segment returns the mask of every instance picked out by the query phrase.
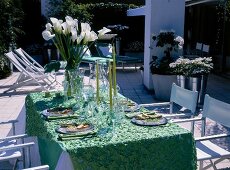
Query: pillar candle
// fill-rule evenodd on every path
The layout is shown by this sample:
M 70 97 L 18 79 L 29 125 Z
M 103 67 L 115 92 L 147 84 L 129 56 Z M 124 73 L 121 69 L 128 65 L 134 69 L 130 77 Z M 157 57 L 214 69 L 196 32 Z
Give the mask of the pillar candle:
M 116 85 L 117 87 L 116 76 L 116 57 L 114 44 L 112 49 L 113 61 L 113 85 L 114 93 L 115 97 L 117 94 L 117 88 Z
M 99 92 L 99 65 L 97 60 L 96 65 L 96 95 L 97 103 L 98 105 L 100 101 Z
M 110 110 L 112 110 L 113 101 L 111 100 L 113 99 L 112 94 L 112 71 L 111 64 L 109 61 L 109 94 L 110 106 Z

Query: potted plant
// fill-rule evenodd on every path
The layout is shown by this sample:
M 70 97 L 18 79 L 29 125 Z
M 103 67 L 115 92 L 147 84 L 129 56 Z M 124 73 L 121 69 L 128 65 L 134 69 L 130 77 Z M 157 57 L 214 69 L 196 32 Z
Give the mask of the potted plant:
M 203 104 L 205 94 L 207 85 L 208 75 L 213 68 L 212 58 L 210 57 L 200 57 L 191 60 L 186 58 L 179 58 L 174 62 L 170 63 L 170 67 L 177 76 L 177 80 L 179 85 L 184 88 L 191 90 L 195 90 L 199 92 L 198 104 Z
M 152 36 L 152 40 L 155 42 L 156 41 L 155 47 L 162 48 L 163 52 L 163 56 L 156 57 L 158 56 L 152 56 L 152 60 L 150 63 L 150 70 L 152 74 L 153 84 L 156 98 L 163 101 L 169 101 L 171 92 L 171 86 L 174 81 L 176 84 L 176 76 L 172 70 L 169 66 L 169 64 L 176 60 L 177 56 L 173 56 L 171 52 L 178 52 L 178 49 L 182 49 L 184 42 L 183 38 L 179 36 L 176 36 L 174 31 L 173 30 L 169 31 L 161 31 L 157 36 L 155 35 Z

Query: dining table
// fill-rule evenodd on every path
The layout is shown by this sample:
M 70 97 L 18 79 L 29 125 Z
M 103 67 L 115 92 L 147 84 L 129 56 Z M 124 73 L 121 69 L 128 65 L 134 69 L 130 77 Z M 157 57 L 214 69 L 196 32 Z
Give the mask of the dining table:
M 61 169 L 70 170 L 84 170 L 82 169 L 90 170 L 99 169 L 104 170 L 111 169 L 130 169 L 134 170 L 147 169 L 161 170 L 165 169 L 170 170 L 193 170 L 197 169 L 196 152 L 194 139 L 192 133 L 176 124 L 168 122 L 167 124 L 158 126 L 139 126 L 132 123 L 130 119 L 125 117 L 125 112 L 119 125 L 117 125 L 113 131 L 109 131 L 104 135 L 93 135 L 89 137 L 77 138 L 72 138 L 65 140 L 60 140 L 59 135 L 56 130 L 59 125 L 64 122 L 78 120 L 78 118 L 74 117 L 70 119 L 61 119 L 47 120 L 40 114 L 46 109 L 58 107 L 62 106 L 67 107 L 73 106 L 76 102 L 74 99 L 66 101 L 62 95 L 56 95 L 57 92 L 51 92 L 48 96 L 45 92 L 29 93 L 25 100 L 26 110 L 26 133 L 30 136 L 37 136 L 38 141 L 41 164 L 48 164 L 51 170 L 57 170 Z M 66 155 L 63 157 L 63 152 Z

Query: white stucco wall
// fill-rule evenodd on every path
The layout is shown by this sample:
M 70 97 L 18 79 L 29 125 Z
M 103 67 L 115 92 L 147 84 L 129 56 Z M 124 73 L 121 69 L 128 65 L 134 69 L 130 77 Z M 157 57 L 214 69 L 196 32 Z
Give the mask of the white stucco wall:
M 149 48 L 151 44 L 151 36 L 154 32 L 154 34 L 158 34 L 161 30 L 171 30 L 171 29 L 175 30 L 175 34 L 183 37 L 184 31 L 184 25 L 185 5 L 185 1 L 183 0 L 146 0 L 145 3 L 145 39 L 144 60 L 144 85 L 149 89 L 153 89 L 152 78 L 150 71 L 149 65 L 151 58 L 152 55 L 160 56 L 160 52 L 154 45 L 152 50 Z

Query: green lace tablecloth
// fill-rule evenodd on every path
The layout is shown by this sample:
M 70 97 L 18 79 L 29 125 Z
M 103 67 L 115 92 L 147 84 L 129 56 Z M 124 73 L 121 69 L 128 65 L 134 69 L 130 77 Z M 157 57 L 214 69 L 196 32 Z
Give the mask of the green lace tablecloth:
M 65 141 L 58 141 L 57 139 L 58 135 L 55 130 L 61 120 L 57 120 L 48 122 L 43 120 L 40 115 L 41 111 L 48 108 L 59 106 L 63 104 L 63 98 L 44 98 L 44 93 L 31 93 L 26 98 L 26 132 L 30 135 L 39 137 L 44 144 L 46 140 L 49 145 L 53 144 L 60 148 L 67 151 L 70 155 L 75 169 L 120 169 L 145 169 L 164 170 L 162 169 L 189 170 L 196 169 L 196 153 L 194 140 L 191 133 L 175 124 L 168 123 L 167 125 L 155 127 L 146 127 L 133 125 L 129 119 L 125 119 L 120 127 L 116 129 L 116 137 L 112 138 L 112 140 L 108 140 L 107 138 L 95 137 L 87 139 L 80 139 Z M 43 148 L 40 144 L 40 151 L 42 164 L 49 164 L 58 160 L 59 152 L 51 147 L 47 147 Z M 74 104 L 70 102 L 66 105 Z M 53 158 L 49 156 L 47 155 L 53 155 Z M 56 152 L 56 156 L 54 155 L 54 151 Z

